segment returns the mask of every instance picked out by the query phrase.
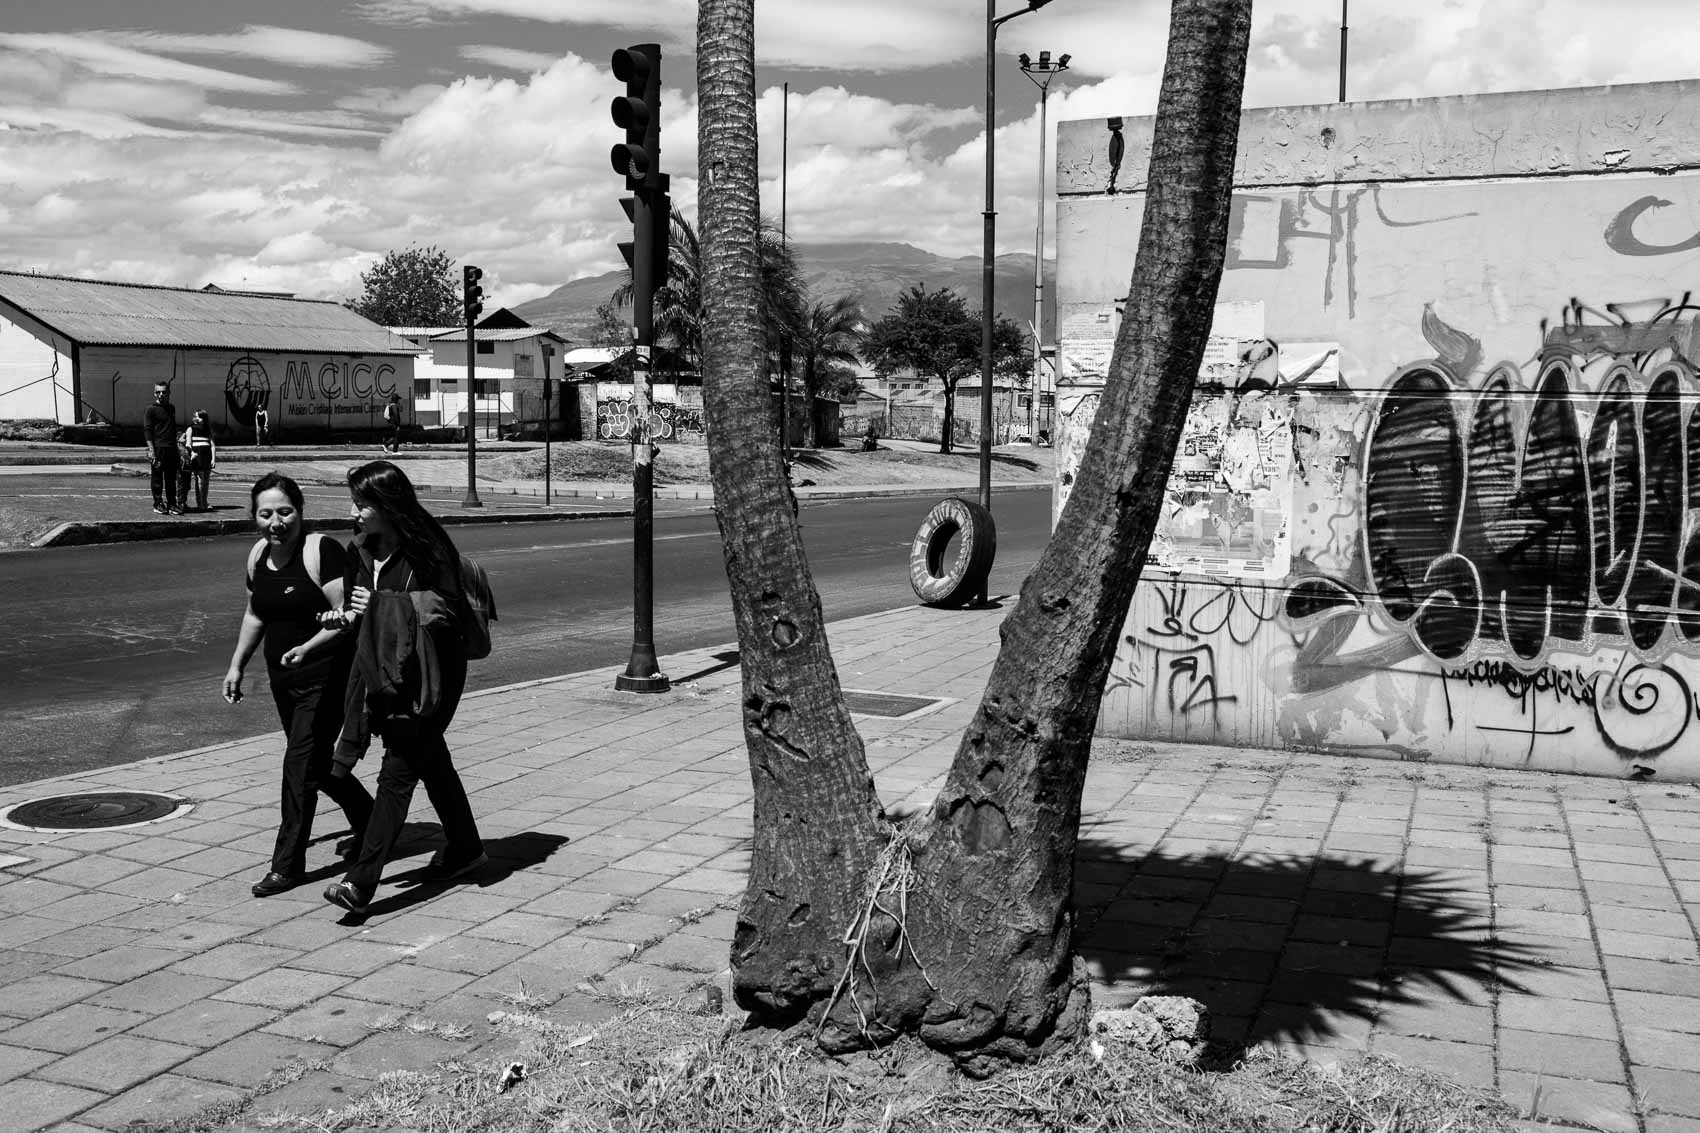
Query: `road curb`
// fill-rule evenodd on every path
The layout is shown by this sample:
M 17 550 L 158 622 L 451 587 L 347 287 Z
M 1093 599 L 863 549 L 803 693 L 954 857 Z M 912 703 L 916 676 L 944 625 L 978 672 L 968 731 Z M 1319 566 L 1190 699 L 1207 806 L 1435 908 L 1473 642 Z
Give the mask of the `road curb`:
M 67 521 L 27 544 L 32 549 L 180 539 L 208 538 L 253 532 L 251 518 L 231 519 Z M 436 512 L 437 519 L 446 526 L 631 518 L 632 507 L 566 512 L 531 510 L 495 510 L 487 512 Z M 975 489 L 966 487 L 882 487 L 878 488 L 800 488 L 795 491 L 801 501 L 848 499 L 937 497 L 974 494 Z M 673 489 L 657 489 L 654 498 L 712 503 L 714 493 L 706 486 L 683 486 Z M 347 526 L 346 518 L 306 520 L 306 529 L 313 531 L 344 531 Z M 1000 493 L 1051 489 L 1048 482 L 1021 482 L 993 486 Z M 563 498 L 607 498 L 607 490 L 575 489 L 554 489 L 554 494 Z M 342 481 L 309 481 L 317 486 L 338 486 Z M 131 474 L 127 468 L 115 464 L 111 469 L 118 474 Z M 492 490 L 491 494 L 516 495 L 533 493 Z
M 234 534 L 252 534 L 255 526 L 250 518 L 178 521 L 162 520 L 75 521 L 64 523 L 29 544 L 32 549 L 175 539 L 209 538 Z M 440 514 L 436 518 L 445 526 L 630 518 L 634 514 L 631 508 L 570 512 L 506 511 L 473 514 L 463 513 Z M 327 520 L 306 520 L 304 525 L 308 531 L 346 532 L 349 522 L 341 517 Z

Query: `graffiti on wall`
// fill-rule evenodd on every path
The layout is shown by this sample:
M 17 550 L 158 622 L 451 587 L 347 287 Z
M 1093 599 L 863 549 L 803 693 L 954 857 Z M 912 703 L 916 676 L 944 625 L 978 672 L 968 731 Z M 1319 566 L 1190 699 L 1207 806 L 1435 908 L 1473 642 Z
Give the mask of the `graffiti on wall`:
M 700 442 L 704 439 L 705 431 L 701 410 L 668 402 L 651 402 L 649 419 L 649 439 L 656 443 L 692 441 Z M 599 398 L 597 402 L 597 436 L 603 440 L 630 440 L 637 417 L 630 398 Z
M 1280 742 L 1294 746 L 1375 748 L 1422 757 L 1439 746 L 1533 762 L 1546 751 L 1585 761 L 1593 751 L 1646 775 L 1700 724 L 1700 478 L 1700 307 L 1685 297 L 1657 302 L 1570 306 L 1544 325 L 1530 361 L 1486 363 L 1479 341 L 1426 311 L 1422 328 L 1435 356 L 1401 366 L 1372 401 L 1338 389 L 1296 397 L 1290 432 L 1297 535 L 1286 580 L 1166 578 L 1141 587 L 1106 693 L 1134 697 L 1140 715 L 1174 734 L 1232 741 L 1234 730 L 1254 727 L 1247 699 L 1268 698 Z
M 1385 393 L 1365 444 L 1364 533 L 1369 586 L 1387 615 L 1433 658 L 1448 662 L 1484 651 L 1536 662 L 1554 648 L 1575 648 L 1599 637 L 1625 638 L 1636 656 L 1652 660 L 1700 641 L 1700 423 L 1692 411 L 1699 391 L 1690 357 L 1700 357 L 1700 327 L 1687 300 L 1663 305 L 1650 319 L 1588 325 L 1586 308 L 1572 306 L 1563 325 L 1546 331 L 1532 388 L 1524 385 L 1516 364 L 1498 363 L 1472 392 L 1457 374 L 1471 358 L 1444 357 L 1404 368 Z

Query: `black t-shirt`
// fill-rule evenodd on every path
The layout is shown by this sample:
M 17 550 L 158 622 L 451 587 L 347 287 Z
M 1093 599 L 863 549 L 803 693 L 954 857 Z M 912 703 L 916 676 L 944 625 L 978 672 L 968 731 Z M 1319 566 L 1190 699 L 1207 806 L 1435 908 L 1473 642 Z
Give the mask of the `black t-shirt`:
M 176 425 L 175 410 L 170 402 L 161 402 L 148 406 L 143 415 L 143 431 L 146 442 L 154 448 L 173 448 L 177 445 L 178 430 Z
M 261 554 L 248 585 L 251 607 L 265 625 L 264 652 L 271 679 L 302 683 L 325 679 L 336 663 L 352 650 L 353 636 L 348 634 L 335 650 L 319 651 L 306 665 L 286 670 L 280 662 L 284 653 L 312 638 L 320 628 L 314 616 L 331 608 L 322 591 L 309 577 L 305 562 L 306 537 L 289 562 L 275 569 L 271 563 L 271 547 Z M 320 537 L 320 578 L 329 579 L 344 575 L 347 563 L 343 546 L 331 538 Z

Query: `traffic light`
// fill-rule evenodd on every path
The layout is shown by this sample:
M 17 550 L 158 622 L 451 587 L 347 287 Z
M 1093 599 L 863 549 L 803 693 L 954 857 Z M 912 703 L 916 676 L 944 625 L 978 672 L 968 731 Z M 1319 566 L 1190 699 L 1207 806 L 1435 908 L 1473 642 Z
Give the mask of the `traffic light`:
M 463 306 L 465 321 L 470 324 L 475 322 L 482 310 L 483 289 L 480 284 L 483 273 L 481 269 L 475 266 L 468 265 L 463 268 Z
M 634 240 L 617 242 L 618 250 L 636 279 L 637 270 L 636 257 L 639 243 L 647 247 L 650 274 L 648 278 L 654 288 L 665 286 L 668 279 L 670 195 L 664 191 L 649 196 L 646 208 L 640 211 L 637 197 L 620 197 L 620 204 L 627 217 L 633 224 Z M 640 235 L 640 227 L 647 229 L 646 235 Z
M 659 170 L 658 155 L 660 128 L 660 48 L 658 44 L 641 44 L 616 50 L 611 58 L 614 76 L 626 84 L 627 94 L 612 100 L 611 115 L 614 123 L 626 131 L 626 142 L 613 145 L 610 156 L 614 171 L 626 177 L 627 189 L 656 188 Z

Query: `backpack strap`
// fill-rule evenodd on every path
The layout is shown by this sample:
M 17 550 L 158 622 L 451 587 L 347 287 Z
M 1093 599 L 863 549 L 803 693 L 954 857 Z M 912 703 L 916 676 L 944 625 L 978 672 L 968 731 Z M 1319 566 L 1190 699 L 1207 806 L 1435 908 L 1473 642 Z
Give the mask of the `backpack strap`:
M 321 541 L 327 537 L 322 533 L 310 532 L 303 536 L 302 554 L 303 562 L 310 579 L 316 586 L 323 587 L 324 582 L 321 576 Z M 262 537 L 252 547 L 248 558 L 247 577 L 250 583 L 253 581 L 258 565 L 267 547 L 267 540 Z

